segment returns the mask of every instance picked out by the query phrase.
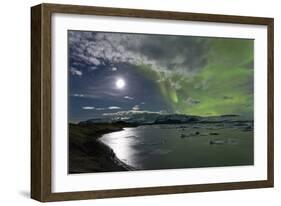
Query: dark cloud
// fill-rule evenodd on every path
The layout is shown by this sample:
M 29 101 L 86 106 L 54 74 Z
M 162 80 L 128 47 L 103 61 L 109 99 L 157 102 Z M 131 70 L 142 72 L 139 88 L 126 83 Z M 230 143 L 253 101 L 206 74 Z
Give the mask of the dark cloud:
M 204 52 L 208 47 L 208 43 L 207 39 L 182 36 L 171 36 L 156 35 L 152 36 L 145 36 L 142 40 L 141 44 L 136 48 L 132 48 L 136 51 L 146 56 L 150 59 L 156 61 L 162 67 L 164 67 L 170 70 L 177 70 L 177 69 L 189 71 L 195 71 L 202 68 L 206 62 L 206 52 Z
M 204 66 L 207 58 L 204 51 L 208 49 L 208 39 L 204 38 L 196 37 L 157 35 L 130 34 L 118 33 L 89 32 L 77 31 L 69 31 L 69 47 L 70 63 L 74 65 L 83 64 L 88 68 L 95 68 L 100 65 L 107 65 L 111 66 L 113 72 L 118 69 L 114 66 L 120 63 L 125 63 L 137 65 L 148 64 L 154 69 L 163 71 L 163 72 L 172 70 L 182 72 L 195 72 Z

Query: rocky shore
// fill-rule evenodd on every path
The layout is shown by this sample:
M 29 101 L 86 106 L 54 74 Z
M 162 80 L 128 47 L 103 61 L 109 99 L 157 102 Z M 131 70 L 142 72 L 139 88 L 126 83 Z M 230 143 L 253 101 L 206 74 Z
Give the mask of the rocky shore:
M 69 140 L 68 171 L 70 174 L 81 173 L 103 172 L 126 171 L 134 169 L 117 158 L 113 150 L 100 141 L 99 142 L 99 138 L 104 134 L 116 131 L 121 131 L 124 127 L 132 125 L 124 125 L 123 123 L 109 124 L 104 123 L 102 124 L 93 124 L 89 125 L 73 124 L 69 123 Z

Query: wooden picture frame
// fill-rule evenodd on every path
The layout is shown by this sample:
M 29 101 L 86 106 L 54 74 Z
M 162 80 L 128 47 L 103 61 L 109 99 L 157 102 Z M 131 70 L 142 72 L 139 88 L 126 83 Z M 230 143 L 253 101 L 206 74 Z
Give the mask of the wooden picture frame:
M 273 120 L 274 97 L 273 82 L 273 48 L 274 22 L 272 18 L 220 15 L 192 13 L 160 11 L 97 7 L 69 5 L 47 4 L 41 4 L 31 8 L 31 198 L 44 202 L 101 198 L 134 196 L 197 192 L 228 190 L 258 188 L 273 187 L 274 177 L 274 167 Z M 267 26 L 267 81 L 268 92 L 267 101 L 268 105 L 267 110 L 268 119 L 267 124 L 267 162 L 267 179 L 265 180 L 234 182 L 207 184 L 176 185 L 153 187 L 134 188 L 87 191 L 60 192 L 56 193 L 52 192 L 52 175 L 51 130 L 52 112 L 51 103 L 52 95 L 51 90 L 52 86 L 51 65 L 52 58 L 51 51 L 51 27 L 52 29 L 51 17 L 54 13 L 58 13 L 82 15 L 93 15 L 104 16 L 145 18 L 150 19 L 160 19 L 177 20 L 199 22 L 208 22 L 227 23 L 251 25 L 262 25 Z

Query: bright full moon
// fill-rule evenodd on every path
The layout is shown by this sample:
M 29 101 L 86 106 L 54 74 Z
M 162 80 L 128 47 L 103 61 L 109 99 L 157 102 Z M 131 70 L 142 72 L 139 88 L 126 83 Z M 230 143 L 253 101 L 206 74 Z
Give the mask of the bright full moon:
M 119 78 L 118 80 L 117 78 L 116 84 L 115 82 L 117 89 L 123 89 L 124 88 L 126 83 L 125 82 L 123 79 Z

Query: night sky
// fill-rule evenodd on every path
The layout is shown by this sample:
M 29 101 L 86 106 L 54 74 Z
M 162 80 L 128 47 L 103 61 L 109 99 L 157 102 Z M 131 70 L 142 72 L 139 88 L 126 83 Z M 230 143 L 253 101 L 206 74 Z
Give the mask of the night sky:
M 207 116 L 229 114 L 236 114 L 252 118 L 253 112 L 253 69 L 254 41 L 246 39 L 215 38 L 183 36 L 155 35 L 77 31 L 68 31 L 68 73 L 69 122 L 77 122 L 93 118 L 98 118 L 118 112 L 150 112 L 173 113 Z

